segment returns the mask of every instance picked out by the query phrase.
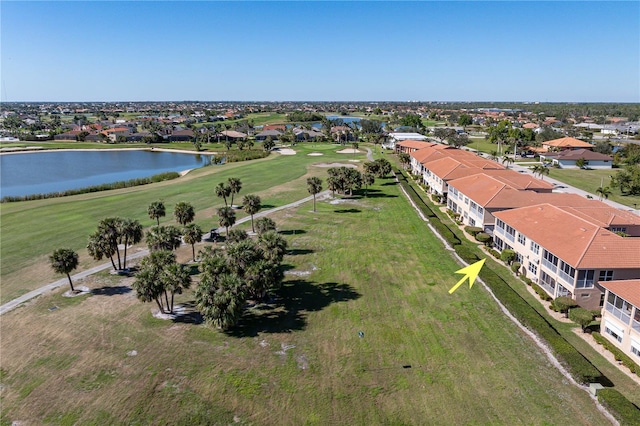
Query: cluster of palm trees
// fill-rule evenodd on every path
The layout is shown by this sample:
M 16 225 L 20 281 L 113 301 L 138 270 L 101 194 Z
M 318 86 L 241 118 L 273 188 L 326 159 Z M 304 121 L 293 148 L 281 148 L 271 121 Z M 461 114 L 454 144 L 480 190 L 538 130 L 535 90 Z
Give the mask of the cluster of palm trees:
M 543 181 L 543 175 L 549 175 L 550 169 L 543 164 L 538 164 L 530 168 L 534 176 L 539 176 Z
M 273 291 L 281 285 L 284 275 L 280 266 L 287 249 L 287 241 L 273 229 L 259 234 L 257 240 L 250 239 L 244 231 L 233 233 L 233 239 L 227 240 L 226 249 L 207 247 L 201 252 L 202 259 L 200 264 L 201 280 L 195 291 L 196 305 L 206 321 L 218 328 L 226 330 L 236 325 L 243 313 L 249 299 L 257 301 L 265 298 L 269 291 Z

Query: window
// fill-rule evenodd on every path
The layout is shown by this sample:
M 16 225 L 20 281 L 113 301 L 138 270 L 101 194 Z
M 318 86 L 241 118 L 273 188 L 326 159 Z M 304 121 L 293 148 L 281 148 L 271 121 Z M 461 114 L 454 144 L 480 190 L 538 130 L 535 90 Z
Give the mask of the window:
M 593 287 L 594 283 L 594 270 L 579 270 L 577 279 L 576 288 L 589 288 Z
M 628 302 L 620 297 L 611 292 L 609 292 L 606 305 L 606 311 L 610 313 L 624 323 L 629 324 L 631 317 L 632 305 Z
M 484 211 L 482 207 L 478 206 L 478 207 L 477 211 L 479 215 L 483 215 Z
M 469 204 L 469 198 L 465 196 L 464 198 L 464 202 L 465 204 Z
M 572 278 L 575 276 L 575 269 L 569 265 L 564 262 L 565 261 L 560 261 L 560 270 Z
M 534 275 L 537 276 L 537 265 L 533 263 L 529 262 L 528 266 L 528 270 Z
M 507 234 L 508 234 L 514 238 L 515 238 L 515 229 L 507 225 L 505 229 Z
M 523 245 L 527 244 L 526 243 L 526 238 L 523 234 L 519 233 L 518 236 L 518 242 Z
M 499 219 L 497 219 L 496 222 L 496 227 L 500 229 L 504 229 L 505 225 L 503 221 Z
M 518 253 L 516 253 L 516 261 L 522 265 L 523 261 L 523 257 L 522 254 Z
M 476 223 L 474 219 L 472 218 L 470 218 L 469 221 L 469 225 L 471 226 L 475 226 Z
M 605 327 L 605 332 L 610 335 L 619 342 L 622 342 L 622 335 L 618 333 L 616 329 L 614 329 L 610 328 L 608 324 Z
M 543 256 L 545 260 L 546 260 L 553 265 L 556 266 L 558 265 L 558 259 L 556 256 L 549 252 L 545 250 L 544 251 Z
M 613 271 L 611 270 L 603 270 L 599 272 L 599 276 L 598 281 L 609 281 L 613 280 Z
M 539 254 L 539 252 L 540 246 L 536 243 L 533 241 L 531 241 L 531 245 L 530 247 L 531 251 L 535 254 Z
M 640 342 L 635 339 L 631 339 L 631 352 L 638 357 L 640 357 Z
M 611 226 L 610 231 L 615 233 L 616 232 L 626 233 L 627 229 L 626 227 L 612 227 Z
M 502 251 L 504 245 L 503 241 L 499 238 L 494 236 L 493 242 L 494 240 L 494 247 L 499 250 L 497 251 Z

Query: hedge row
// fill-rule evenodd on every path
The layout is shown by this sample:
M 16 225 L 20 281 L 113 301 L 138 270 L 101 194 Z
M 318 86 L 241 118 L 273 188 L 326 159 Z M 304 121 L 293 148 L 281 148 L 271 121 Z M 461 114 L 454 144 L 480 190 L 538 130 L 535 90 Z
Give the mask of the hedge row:
M 627 355 L 623 352 L 616 346 L 598 332 L 593 332 L 592 335 L 596 341 L 598 343 L 602 345 L 609 351 L 613 354 L 616 361 L 620 361 L 625 366 L 632 372 L 639 376 L 640 376 L 640 366 L 636 363 Z
M 35 200 L 61 197 L 108 190 L 125 188 L 149 184 L 177 178 L 181 175 L 177 172 L 165 172 L 146 178 L 138 178 L 125 181 L 120 181 L 91 186 L 83 188 L 69 190 L 57 192 L 41 194 L 35 194 L 24 196 L 7 196 L 2 198 L 1 202 L 11 202 Z
M 485 266 L 480 273 L 480 277 L 492 291 L 497 298 L 518 321 L 545 340 L 559 360 L 568 370 L 575 380 L 581 383 L 597 382 L 603 379 L 599 370 L 594 366 L 578 351 L 558 333 L 556 329 L 542 316 L 505 281 L 489 267 Z M 433 215 L 430 222 L 439 233 L 442 228 L 444 233 L 443 237 L 453 246 L 459 256 L 467 263 L 475 263 L 479 259 L 476 253 L 477 249 L 462 244 L 451 229 Z M 423 200 L 408 183 L 402 172 L 398 171 L 398 179 L 416 205 L 423 211 L 427 210 L 432 211 L 425 204 Z
M 640 409 L 631 402 L 623 395 L 618 391 L 612 388 L 608 388 L 599 390 L 597 398 L 599 402 L 620 422 L 620 426 L 636 426 L 640 425 Z

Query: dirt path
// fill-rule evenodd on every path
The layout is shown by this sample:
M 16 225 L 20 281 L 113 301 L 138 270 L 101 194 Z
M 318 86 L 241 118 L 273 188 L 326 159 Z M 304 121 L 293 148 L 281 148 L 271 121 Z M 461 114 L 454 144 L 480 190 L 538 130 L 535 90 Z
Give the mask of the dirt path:
M 0 306 L 0 316 L 8 312 L 31 299 L 68 284 L 67 277 L 55 281 L 23 295 Z M 292 207 L 297 207 L 309 201 L 313 200 L 313 196 L 309 196 L 300 200 L 278 207 L 255 214 L 253 218 L 259 218 Z M 109 262 L 80 272 L 76 274 L 72 275 L 72 280 L 75 282 L 95 273 L 112 268 L 111 262 Z M 127 256 L 127 260 L 137 259 L 145 256 L 149 254 L 149 249 L 144 249 Z M 324 198 L 329 195 L 330 191 L 326 190 L 316 195 L 316 200 Z M 247 216 L 237 221 L 236 224 L 240 224 L 245 222 L 251 220 L 251 216 Z M 217 229 L 219 233 L 225 231 L 224 226 Z M 209 238 L 210 234 L 206 233 L 202 238 Z

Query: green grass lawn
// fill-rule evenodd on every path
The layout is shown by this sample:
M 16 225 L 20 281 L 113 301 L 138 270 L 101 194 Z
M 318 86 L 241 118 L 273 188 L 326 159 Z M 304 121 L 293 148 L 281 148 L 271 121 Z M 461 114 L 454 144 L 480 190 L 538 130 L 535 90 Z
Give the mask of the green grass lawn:
M 640 196 L 626 195 L 622 195 L 618 187 L 611 185 L 611 180 L 610 176 L 615 176 L 617 169 L 603 170 L 561 169 L 553 168 L 549 168 L 550 172 L 549 176 L 567 184 L 594 194 L 594 198 L 597 198 L 596 190 L 602 185 L 606 187 L 609 186 L 612 192 L 608 199 L 630 207 L 636 206 L 640 206 Z
M 320 424 L 607 424 L 585 391 L 569 385 L 535 345 L 501 313 L 491 298 L 480 286 L 462 287 L 451 295 L 447 293 L 459 277 L 453 273 L 460 267 L 415 213 L 391 179 L 377 181 L 367 198 L 320 201 L 314 214 L 310 203 L 273 216 L 289 243 L 290 253 L 284 261 L 288 274 L 280 294 L 281 302 L 248 311 L 236 330 L 226 334 L 202 325 L 156 320 L 151 315 L 152 304 L 142 304 L 130 293 L 81 297 L 70 303 L 56 292 L 4 316 L 0 322 L 4 422 L 71 424 L 202 424 L 206 422 L 279 425 Z M 236 169 L 204 175 L 213 185 L 223 176 L 243 176 L 246 186 L 267 193 L 270 187 L 261 180 L 271 180 L 283 188 L 288 180 L 290 195 L 307 193 L 302 177 L 307 163 L 332 158 L 296 156 L 237 165 Z M 93 287 L 123 288 L 126 279 L 100 273 L 87 283 Z M 211 200 L 209 185 L 198 187 L 195 182 L 183 187 L 186 201 L 198 196 Z M 150 197 L 140 192 L 128 196 L 130 206 L 145 205 Z M 165 186 L 166 199 L 177 199 L 170 185 Z M 191 292 L 181 295 L 180 302 L 191 301 Z
M 155 224 L 147 215 L 147 207 L 151 202 L 163 199 L 168 215 L 160 221 L 165 224 L 174 223 L 172 215 L 175 204 L 180 201 L 187 201 L 194 205 L 196 212 L 196 222 L 206 231 L 218 224 L 215 208 L 223 206 L 223 201 L 215 196 L 214 187 L 220 182 L 225 182 L 230 177 L 239 177 L 243 183 L 243 189 L 233 203 L 240 204 L 242 196 L 252 193 L 261 196 L 263 205 L 276 207 L 307 196 L 306 177 L 313 175 L 326 176 L 326 168 L 311 167 L 315 163 L 356 160 L 365 161 L 365 151 L 357 155 L 335 153 L 341 145 L 308 143 L 297 145 L 298 155 L 286 156 L 274 153 L 269 158 L 253 161 L 249 164 L 234 163 L 197 169 L 182 178 L 165 182 L 123 189 L 52 199 L 0 204 L 0 255 L 1 261 L 0 282 L 0 302 L 4 302 L 60 278 L 51 271 L 47 263 L 47 258 L 56 248 L 67 247 L 80 252 L 80 271 L 96 264 L 87 254 L 85 248 L 89 234 L 95 231 L 99 221 L 105 217 L 120 216 L 139 220 L 146 228 Z M 313 151 L 320 152 L 324 156 L 309 156 L 305 154 Z M 244 217 L 244 212 L 238 211 L 238 218 Z

